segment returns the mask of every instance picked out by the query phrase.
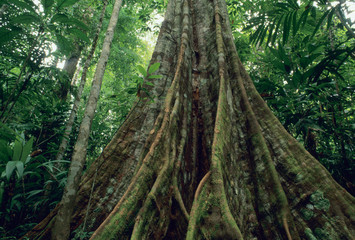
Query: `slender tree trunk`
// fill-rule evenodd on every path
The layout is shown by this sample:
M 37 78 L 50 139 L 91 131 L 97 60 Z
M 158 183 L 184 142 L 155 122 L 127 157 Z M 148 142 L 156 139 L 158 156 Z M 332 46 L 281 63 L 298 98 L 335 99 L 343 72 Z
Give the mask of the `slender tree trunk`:
M 60 240 L 68 239 L 70 234 L 70 222 L 73 210 L 75 206 L 75 197 L 76 199 L 78 189 L 84 164 L 85 164 L 88 142 L 92 121 L 94 117 L 98 99 L 99 97 L 102 81 L 108 59 L 116 25 L 117 23 L 119 12 L 122 4 L 122 0 L 116 0 L 114 6 L 112 14 L 106 34 L 100 58 L 98 62 L 92 85 L 90 94 L 84 114 L 84 117 L 80 126 L 78 137 L 74 148 L 66 184 L 60 206 L 57 214 L 52 232 L 51 239 Z
M 63 159 L 67 146 L 70 134 L 71 134 L 74 123 L 80 103 L 81 96 L 86 82 L 87 72 L 89 67 L 96 48 L 99 36 L 102 26 L 105 13 L 108 2 L 109 1 L 105 0 L 103 3 L 103 7 L 101 13 L 98 26 L 97 25 L 97 30 L 94 37 L 90 52 L 89 53 L 85 62 L 81 78 L 81 80 L 71 113 L 67 123 L 66 124 L 66 128 L 56 156 L 56 160 L 60 160 Z
M 0 18 L 3 16 L 8 7 L 6 4 L 3 4 L 0 9 Z
M 333 180 L 330 174 L 295 139 L 291 137 L 272 113 L 258 93 L 237 56 L 224 0 L 170 0 L 151 63 L 161 62 L 159 73 L 164 77 L 155 81 L 150 91 L 156 97 L 154 103 L 142 96 L 131 111 L 125 122 L 97 160 L 91 166 L 82 179 L 71 224 L 72 230 L 78 228 L 84 221 L 86 212 L 88 212 L 88 231 L 95 231 L 91 239 L 282 239 L 352 239 L 355 234 L 355 199 Z M 49 216 L 25 236 L 33 239 L 45 239 L 57 212 L 56 208 Z
M 68 58 L 66 60 L 63 69 L 63 71 L 66 71 L 68 75 L 68 81 L 62 82 L 60 84 L 60 89 L 58 93 L 60 99 L 64 101 L 66 101 L 67 97 L 70 87 L 73 77 L 75 73 L 80 56 L 81 52 L 81 50 L 77 43 L 73 43 L 76 45 L 75 48 Z

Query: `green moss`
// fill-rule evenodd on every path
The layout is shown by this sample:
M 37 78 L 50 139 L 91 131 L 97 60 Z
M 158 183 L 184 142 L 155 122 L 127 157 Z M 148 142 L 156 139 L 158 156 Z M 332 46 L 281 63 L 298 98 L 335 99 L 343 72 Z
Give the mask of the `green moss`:
M 328 199 L 324 197 L 323 192 L 317 190 L 310 196 L 310 200 L 317 209 L 327 211 L 329 209 L 330 205 L 330 203 Z
M 305 234 L 308 240 L 317 240 L 317 239 L 313 234 L 312 230 L 310 228 L 306 228 L 305 230 Z
M 314 215 L 313 211 L 310 210 L 305 208 L 306 209 L 302 209 L 301 212 L 303 219 L 307 220 L 307 221 L 311 219 Z
M 114 188 L 112 187 L 108 187 L 107 190 L 107 194 L 110 195 L 114 192 Z
M 332 238 L 328 232 L 324 229 L 320 228 L 316 228 L 314 231 L 314 233 L 317 238 L 317 239 L 322 240 L 332 240 Z
M 296 176 L 295 180 L 297 181 L 295 182 L 301 182 L 303 179 L 304 178 L 302 174 L 300 173 L 299 172 Z

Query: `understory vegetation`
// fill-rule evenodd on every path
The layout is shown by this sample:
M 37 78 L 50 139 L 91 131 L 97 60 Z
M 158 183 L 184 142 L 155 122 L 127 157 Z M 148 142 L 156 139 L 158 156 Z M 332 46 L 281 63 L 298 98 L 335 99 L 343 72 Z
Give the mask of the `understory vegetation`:
M 0 217 L 0 238 L 5 239 L 18 239 L 44 218 L 60 201 L 65 183 L 73 148 L 90 91 L 91 83 L 112 8 L 112 0 L 108 4 L 97 48 L 87 73 L 87 81 L 82 95 L 78 112 L 64 157 L 60 160 L 56 157 L 80 82 L 83 66 L 90 50 L 102 7 L 102 1 L 86 0 L 75 1 L 71 0 L 0 0 Z M 349 17 L 349 1 L 307 0 L 250 0 L 227 0 L 230 20 L 237 50 L 259 93 L 285 128 L 317 159 L 326 167 L 336 181 L 351 193 L 355 194 L 354 138 L 355 48 L 355 24 Z M 97 158 L 122 124 L 136 100 L 140 97 L 145 68 L 153 50 L 150 41 L 156 37 L 167 0 L 138 1 L 134 0 L 124 2 L 119 18 L 90 135 L 86 168 Z M 90 234 L 78 231 L 76 239 L 86 239 Z M 71 66 L 74 57 L 77 62 Z M 154 96 L 149 96 L 153 102 Z

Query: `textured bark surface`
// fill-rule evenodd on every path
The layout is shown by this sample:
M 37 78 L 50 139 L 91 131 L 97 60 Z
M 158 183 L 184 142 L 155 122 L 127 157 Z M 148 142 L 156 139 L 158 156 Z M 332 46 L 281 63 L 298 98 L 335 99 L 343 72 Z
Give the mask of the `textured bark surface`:
M 259 95 L 238 57 L 232 36 L 224 0 L 170 0 L 151 63 L 161 62 L 159 72 L 164 78 L 155 81 L 151 91 L 156 98 L 153 103 L 143 98 L 137 102 L 123 125 L 101 155 L 92 165 L 82 179 L 71 226 L 73 230 L 86 225 L 85 231 L 95 231 L 91 239 L 298 239 L 352 239 L 355 234 L 355 199 L 335 182 L 327 171 L 294 139 L 287 133 Z M 45 238 L 55 214 L 54 212 L 26 235 L 32 239 Z

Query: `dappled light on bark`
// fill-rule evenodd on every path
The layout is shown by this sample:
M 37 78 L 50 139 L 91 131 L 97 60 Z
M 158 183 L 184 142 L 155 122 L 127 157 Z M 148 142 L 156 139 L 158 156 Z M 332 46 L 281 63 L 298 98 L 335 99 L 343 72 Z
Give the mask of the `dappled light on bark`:
M 154 81 L 154 87 L 146 86 L 155 98 L 154 102 L 144 96 L 138 100 L 123 125 L 101 155 L 91 166 L 82 179 L 71 226 L 72 232 L 84 228 L 85 233 L 94 231 L 91 239 L 286 239 L 352 239 L 355 234 L 354 198 L 335 182 L 327 171 L 293 138 L 287 133 L 259 95 L 238 57 L 230 29 L 226 6 L 224 0 L 170 0 L 151 63 L 161 62 L 159 72 L 164 78 Z M 32 239 L 47 238 L 54 213 L 26 235 Z

